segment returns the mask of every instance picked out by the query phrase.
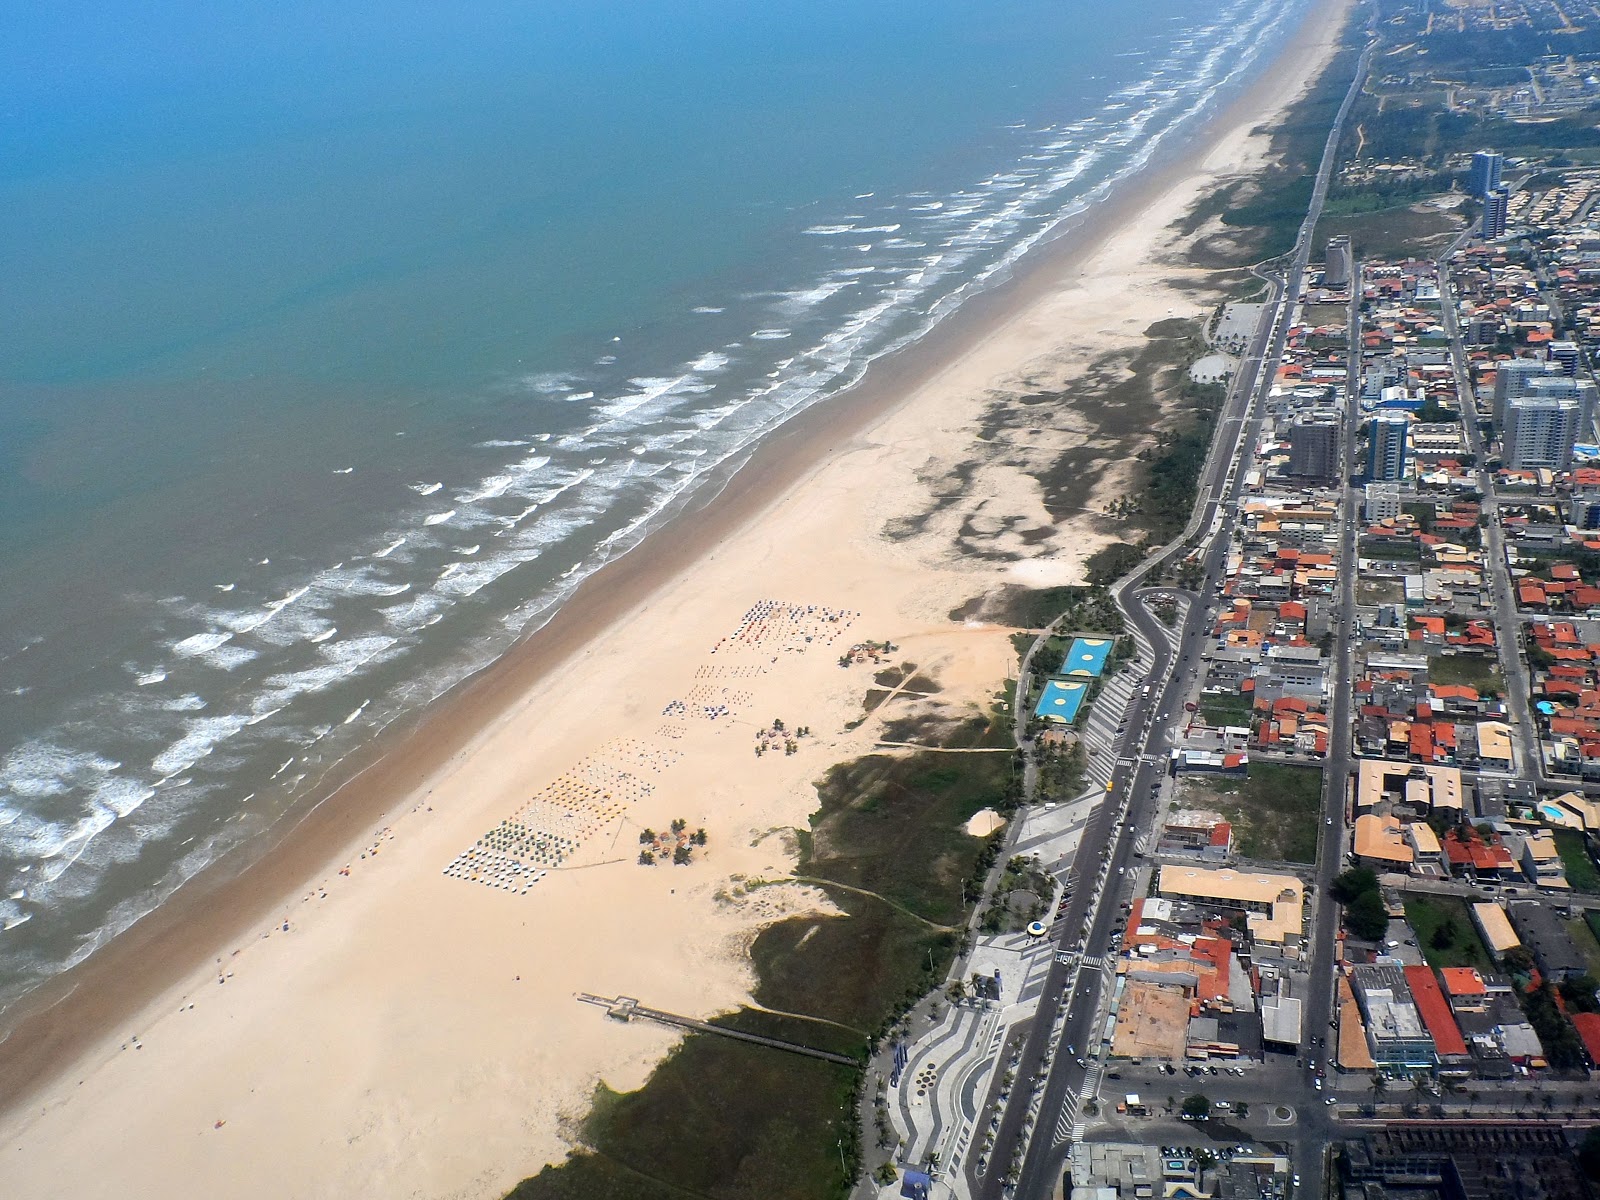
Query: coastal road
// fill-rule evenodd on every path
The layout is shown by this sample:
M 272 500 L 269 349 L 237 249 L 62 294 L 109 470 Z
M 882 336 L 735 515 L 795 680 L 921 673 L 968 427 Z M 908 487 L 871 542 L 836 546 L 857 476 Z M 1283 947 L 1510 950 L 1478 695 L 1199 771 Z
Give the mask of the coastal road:
M 1166 567 L 1186 547 L 1180 540 L 1114 586 L 1112 592 L 1125 617 L 1149 639 L 1155 654 L 1150 695 L 1135 694 L 1127 715 L 1128 727 L 1141 730 L 1140 754 L 1120 757 L 1106 797 L 1084 834 L 1074 868 L 1079 875 L 1103 862 L 1108 885 L 1089 912 L 1092 888 L 1077 888 L 1064 929 L 1087 929 L 1081 950 L 1092 957 L 1110 953 L 1122 912 L 1134 846 L 1156 814 L 1155 787 L 1174 733 L 1178 691 L 1168 698 L 1169 686 L 1195 668 L 1210 621 L 1207 603 L 1191 604 L 1180 631 L 1167 632 L 1139 598 L 1144 577 Z M 1215 597 L 1231 542 L 1230 516 L 1243 485 L 1244 459 L 1259 439 L 1262 409 L 1284 349 L 1292 306 L 1300 291 L 1345 120 L 1369 68 L 1373 48 L 1369 40 L 1328 135 L 1306 215 L 1294 249 L 1222 413 L 1188 533 L 1202 535 L 1200 596 Z M 1033 1200 L 1053 1195 L 1071 1142 L 1056 1139 L 1057 1116 L 1080 1090 L 1088 1070 L 1086 1050 L 1098 1053 L 1098 1031 L 1090 1027 L 1098 1006 L 1072 996 L 1060 1053 L 1050 1065 L 1037 1127 L 1027 1145 L 1019 1145 L 1031 1093 L 1018 1087 L 1003 1116 L 989 1170 L 980 1178 L 970 1178 L 973 1194 L 988 1200 L 1014 1195 Z M 1331 1123 L 1307 1072 L 1299 1096 L 1286 1097 L 1304 1116 L 1294 1135 L 1294 1161 L 1312 1195 L 1322 1189 L 1322 1152 L 1331 1136 Z M 1056 963 L 1029 1036 L 1016 1077 L 1030 1080 L 1040 1069 L 1065 981 L 1065 968 Z M 1325 826 L 1323 869 L 1337 862 L 1340 827 Z M 1318 934 L 1325 934 L 1331 957 L 1332 932 L 1319 904 Z M 1018 1150 L 1024 1155 L 1013 1188 L 1008 1174 Z M 1352 613 L 1346 607 L 1340 618 L 1345 635 Z

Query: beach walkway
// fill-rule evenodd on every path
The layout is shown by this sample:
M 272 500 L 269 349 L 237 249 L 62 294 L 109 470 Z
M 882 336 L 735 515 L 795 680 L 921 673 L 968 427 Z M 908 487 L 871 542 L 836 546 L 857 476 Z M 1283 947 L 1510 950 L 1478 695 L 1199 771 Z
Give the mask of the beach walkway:
M 854 1068 L 860 1066 L 859 1059 L 783 1040 L 750 1033 L 647 1007 L 630 997 L 605 998 L 585 993 L 576 993 L 579 1001 L 605 1008 L 609 1016 L 625 1021 L 640 1018 L 694 1031 L 735 1039 Z

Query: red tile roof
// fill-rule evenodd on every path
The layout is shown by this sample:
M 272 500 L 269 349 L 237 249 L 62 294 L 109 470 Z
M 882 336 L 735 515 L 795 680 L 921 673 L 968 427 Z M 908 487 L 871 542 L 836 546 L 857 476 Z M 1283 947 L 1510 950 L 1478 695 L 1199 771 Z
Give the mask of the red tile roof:
M 1578 1035 L 1592 1064 L 1600 1065 L 1600 1013 L 1587 1013 L 1581 1012 L 1570 1014 L 1571 1022 Z
M 1451 1010 L 1430 968 L 1426 966 L 1412 965 L 1403 968 L 1413 999 L 1441 1057 L 1460 1057 L 1467 1055 L 1467 1049 Z
M 1487 995 L 1487 990 L 1481 975 L 1475 967 L 1447 967 L 1440 970 L 1444 988 L 1451 996 L 1478 996 Z

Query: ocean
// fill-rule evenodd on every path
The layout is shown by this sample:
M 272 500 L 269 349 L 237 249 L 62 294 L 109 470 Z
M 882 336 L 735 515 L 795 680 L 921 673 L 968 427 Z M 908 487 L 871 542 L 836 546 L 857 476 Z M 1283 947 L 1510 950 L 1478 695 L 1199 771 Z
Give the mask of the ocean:
M 1090 205 L 1116 202 L 1114 183 L 1184 137 L 1270 58 L 1310 0 L 1142 0 L 1111 15 L 1091 0 L 656 0 L 465 0 L 459 5 L 291 0 L 276 4 L 67 0 L 8 11 L 0 44 L 0 933 L 0 1008 L 87 955 L 224 853 L 322 789 L 336 763 L 488 663 L 553 613 L 584 578 L 713 490 L 783 420 L 854 383 L 873 360 L 919 339 Z

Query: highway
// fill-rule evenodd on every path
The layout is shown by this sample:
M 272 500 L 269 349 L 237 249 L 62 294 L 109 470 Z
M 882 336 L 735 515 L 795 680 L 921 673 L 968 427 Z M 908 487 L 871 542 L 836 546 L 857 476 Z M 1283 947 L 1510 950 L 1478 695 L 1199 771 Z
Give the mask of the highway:
M 1344 122 L 1365 77 L 1372 51 L 1370 43 L 1363 53 L 1327 139 L 1305 219 L 1287 268 L 1270 278 L 1273 294 L 1225 404 L 1202 478 L 1196 508 L 1185 535 L 1112 587 L 1112 593 L 1127 622 L 1152 646 L 1151 693 L 1136 692 L 1129 703 L 1115 771 L 1106 798 L 1085 830 L 1073 866 L 1074 896 L 1063 921 L 1060 949 L 1098 957 L 1114 950 L 1136 842 L 1156 815 L 1155 790 L 1175 728 L 1176 695 L 1169 701 L 1168 689 L 1198 662 L 1231 539 L 1230 512 L 1243 486 L 1244 458 L 1259 439 L 1263 402 L 1273 383 L 1288 332 L 1288 319 L 1311 255 L 1312 237 L 1325 199 Z M 988 1170 L 978 1176 L 975 1161 L 966 1164 L 970 1194 L 988 1200 L 1012 1196 L 1041 1200 L 1052 1195 L 1071 1145 L 1055 1141 L 1056 1117 L 1082 1086 L 1088 1070 L 1086 1052 L 1099 1053 L 1096 996 L 1063 995 L 1071 968 L 1057 960 L 1052 968 L 1015 1075 L 1023 1081 L 1042 1071 L 1051 1028 L 1062 1003 L 1069 1005 L 1060 1051 L 1050 1063 L 1038 1122 L 1025 1146 L 1021 1141 L 1033 1092 L 1028 1087 L 1015 1088 L 1003 1114 Z M 1145 578 L 1188 553 L 1188 538 L 1212 528 L 1218 531 L 1203 545 L 1198 603 L 1190 603 L 1182 628 L 1169 631 L 1147 608 Z M 1322 1147 L 1331 1139 L 1331 1122 L 1310 1082 L 1311 1066 L 1305 1071 L 1300 1123 L 1293 1127 L 1296 1165 L 1312 1195 L 1321 1191 Z M 1319 904 L 1317 933 L 1331 986 L 1320 1007 L 1324 1029 L 1331 1000 L 1332 927 Z M 1340 855 L 1338 823 L 1325 828 L 1321 875 L 1331 875 Z M 1348 607 L 1339 616 L 1340 640 L 1347 640 Z M 1103 868 L 1108 883 L 1102 891 L 1091 885 Z M 1308 1013 L 1307 1033 L 1320 1031 Z M 1348 720 L 1343 744 L 1348 757 Z

